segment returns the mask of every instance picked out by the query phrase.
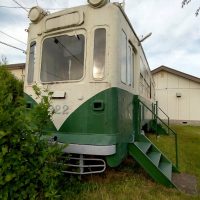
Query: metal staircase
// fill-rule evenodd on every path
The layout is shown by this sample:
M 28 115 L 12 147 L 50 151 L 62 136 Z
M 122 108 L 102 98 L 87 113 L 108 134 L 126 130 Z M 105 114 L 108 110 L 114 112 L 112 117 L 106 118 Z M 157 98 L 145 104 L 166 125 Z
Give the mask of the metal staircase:
M 144 169 L 155 181 L 169 187 L 176 187 L 172 180 L 172 173 L 174 172 L 178 172 L 178 166 L 177 135 L 163 120 L 158 117 L 157 112 L 155 112 L 155 109 L 150 109 L 150 108 L 141 101 L 138 96 L 135 96 L 134 101 L 133 116 L 134 116 L 133 120 L 133 124 L 135 132 L 134 137 L 134 141 L 128 145 L 128 152 Z M 174 136 L 175 140 L 175 145 L 176 165 L 173 165 L 171 161 L 141 132 L 141 106 L 145 107 L 148 110 L 152 113 L 154 120 L 153 124 L 157 132 L 157 134 L 161 133 L 166 134 L 171 134 Z M 165 129 L 160 125 L 156 123 L 158 119 L 165 127 Z M 152 108 L 155 106 L 153 105 L 152 104 Z M 168 122 L 169 124 L 169 119 Z
M 172 179 L 172 172 L 178 172 L 178 169 L 172 164 L 170 160 L 165 157 L 160 151 L 146 136 L 142 135 L 141 135 L 139 139 L 139 140 L 129 144 L 128 149 L 129 154 L 137 161 L 152 178 L 157 182 L 166 186 L 171 187 L 177 187 L 173 184 Z

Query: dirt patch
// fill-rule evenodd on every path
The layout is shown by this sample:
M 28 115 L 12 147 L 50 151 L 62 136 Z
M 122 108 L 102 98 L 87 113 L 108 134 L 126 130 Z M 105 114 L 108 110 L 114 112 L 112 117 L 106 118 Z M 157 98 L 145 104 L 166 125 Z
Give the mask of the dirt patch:
M 176 185 L 179 190 L 187 194 L 192 195 L 198 195 L 199 193 L 199 192 L 197 188 L 197 180 L 195 176 L 183 173 L 178 174 L 177 172 L 177 174 L 173 174 L 172 179 L 173 183 Z

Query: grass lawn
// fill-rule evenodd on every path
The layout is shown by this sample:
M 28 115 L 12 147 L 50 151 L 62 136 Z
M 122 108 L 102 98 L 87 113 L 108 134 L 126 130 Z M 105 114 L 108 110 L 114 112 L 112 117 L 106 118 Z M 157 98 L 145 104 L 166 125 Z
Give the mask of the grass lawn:
M 83 177 L 83 181 L 76 181 L 71 184 L 67 185 L 66 191 L 63 187 L 62 195 L 62 199 L 67 200 L 73 199 L 74 200 L 80 199 L 81 200 L 87 199 L 108 200 L 145 200 L 143 199 L 152 200 L 171 200 L 200 199 L 200 195 L 196 196 L 187 195 L 183 193 L 181 193 L 175 189 L 170 189 L 156 183 L 144 172 L 140 166 L 131 159 L 127 159 L 121 166 L 116 169 L 108 169 L 104 174 L 98 175 L 94 175 Z M 193 175 L 197 177 L 199 192 L 200 190 L 200 127 L 188 126 L 173 126 L 172 128 L 178 133 L 179 153 L 179 168 L 181 172 L 187 173 Z M 162 149 L 170 158 L 174 156 L 174 152 L 171 143 L 172 142 L 171 137 L 167 136 L 162 136 L 158 139 L 154 136 L 150 136 L 150 139 L 154 141 L 156 145 Z

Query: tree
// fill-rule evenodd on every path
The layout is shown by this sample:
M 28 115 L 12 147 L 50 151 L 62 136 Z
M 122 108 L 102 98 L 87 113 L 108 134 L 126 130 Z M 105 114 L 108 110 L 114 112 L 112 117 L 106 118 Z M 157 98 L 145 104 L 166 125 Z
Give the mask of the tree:
M 190 3 L 191 3 L 192 0 L 183 0 L 182 3 L 182 8 Z M 198 16 L 200 12 L 200 7 L 196 10 L 195 15 Z
M 23 97 L 23 84 L 2 66 L 0 69 L 0 199 L 4 200 L 27 199 L 53 199 L 57 198 L 60 185 L 59 181 L 62 174 L 61 175 L 60 165 L 56 165 L 57 159 L 61 154 L 61 148 L 58 147 L 57 144 L 51 145 L 44 139 L 45 133 L 42 126 L 46 126 L 51 116 L 49 109 L 50 101 L 48 96 L 44 98 L 40 96 L 41 101 L 32 111 L 27 109 L 25 101 Z M 38 89 L 35 85 L 35 89 L 38 93 Z

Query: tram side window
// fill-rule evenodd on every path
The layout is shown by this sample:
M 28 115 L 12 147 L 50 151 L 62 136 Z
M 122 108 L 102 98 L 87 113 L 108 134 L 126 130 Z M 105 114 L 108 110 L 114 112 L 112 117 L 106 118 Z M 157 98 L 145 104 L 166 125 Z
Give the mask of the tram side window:
M 152 97 L 152 84 L 150 80 L 150 100 Z
M 131 56 L 132 52 L 131 54 L 131 49 L 129 45 L 128 47 L 128 49 L 127 54 L 128 52 L 127 61 L 127 85 L 131 85 L 131 72 L 132 74 L 131 70 L 132 72 L 131 68 L 132 62 Z
M 127 37 L 124 31 L 122 31 L 121 49 L 121 79 L 122 83 L 123 83 L 129 86 L 133 86 L 134 68 L 134 53 L 132 44 L 129 41 L 128 43 Z
M 127 80 L 127 37 L 124 31 L 122 31 L 121 46 L 121 81 L 126 84 Z
M 144 88 L 143 81 L 144 80 L 142 74 L 140 72 L 140 93 L 142 96 Z
M 28 84 L 31 84 L 33 81 L 34 72 L 35 56 L 36 42 L 34 41 L 35 42 L 31 42 L 30 47 L 29 59 L 28 72 L 28 76 L 27 80 Z
M 100 28 L 95 30 L 94 39 L 94 45 L 93 64 L 93 75 L 94 79 L 102 79 L 104 77 L 105 65 L 106 47 L 106 30 L 104 28 Z
M 127 85 L 129 85 L 129 86 L 133 85 L 133 79 L 134 63 L 134 57 L 133 48 L 131 44 L 129 42 L 128 46 L 128 50 L 127 54 L 128 52 L 127 59 Z

